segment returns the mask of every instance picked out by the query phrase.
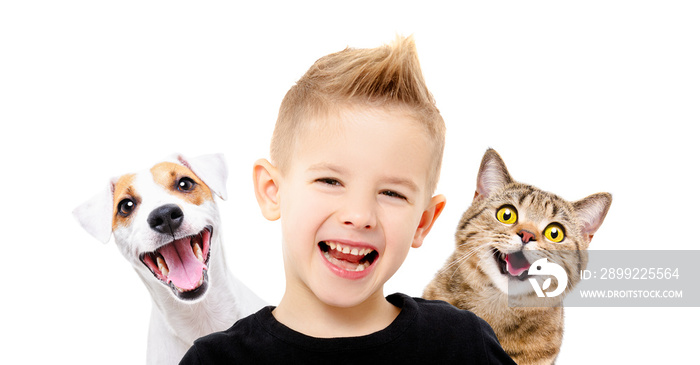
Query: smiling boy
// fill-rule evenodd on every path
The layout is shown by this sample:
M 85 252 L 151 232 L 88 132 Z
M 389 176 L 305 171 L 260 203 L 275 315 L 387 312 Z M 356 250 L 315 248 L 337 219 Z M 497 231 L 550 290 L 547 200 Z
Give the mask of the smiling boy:
M 266 308 L 238 322 L 228 330 L 197 340 L 181 363 L 312 363 L 405 362 L 511 364 L 488 324 L 468 311 L 459 310 L 443 302 L 427 301 L 398 294 L 384 297 L 383 286 L 402 264 L 411 247 L 419 248 L 446 204 L 443 195 L 433 195 L 439 174 L 444 144 L 444 123 L 422 77 L 413 40 L 409 37 L 376 49 L 348 49 L 319 59 L 286 95 L 281 106 L 271 145 L 271 162 L 259 159 L 254 166 L 255 193 L 264 217 L 270 220 L 281 219 L 286 289 L 279 306 Z

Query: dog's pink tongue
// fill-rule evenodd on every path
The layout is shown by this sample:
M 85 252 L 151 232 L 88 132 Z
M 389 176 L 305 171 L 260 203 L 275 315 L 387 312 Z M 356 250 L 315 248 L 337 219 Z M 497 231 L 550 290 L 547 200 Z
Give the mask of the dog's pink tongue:
M 190 238 L 186 238 L 178 240 L 159 249 L 159 253 L 164 257 L 169 270 L 168 279 L 177 287 L 184 290 L 191 290 L 197 287 L 202 276 L 203 270 L 206 266 L 196 258 L 190 243 Z

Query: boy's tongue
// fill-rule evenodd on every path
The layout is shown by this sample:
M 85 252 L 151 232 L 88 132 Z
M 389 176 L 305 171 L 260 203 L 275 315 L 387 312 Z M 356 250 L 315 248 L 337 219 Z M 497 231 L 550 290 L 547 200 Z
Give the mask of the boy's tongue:
M 335 265 L 349 271 L 353 271 L 357 270 L 359 264 L 362 258 L 361 256 L 342 253 L 336 250 L 330 250 L 329 254 L 331 258 L 336 259 L 331 262 Z
M 363 257 L 358 255 L 353 255 L 349 253 L 346 254 L 336 250 L 329 250 L 329 255 L 334 258 L 341 261 L 350 263 L 355 265 L 359 264 Z
M 207 266 L 197 259 L 193 251 L 190 237 L 178 240 L 159 249 L 159 252 L 165 260 L 169 270 L 168 279 L 177 287 L 184 290 L 191 290 L 196 288 L 202 277 L 203 270 Z

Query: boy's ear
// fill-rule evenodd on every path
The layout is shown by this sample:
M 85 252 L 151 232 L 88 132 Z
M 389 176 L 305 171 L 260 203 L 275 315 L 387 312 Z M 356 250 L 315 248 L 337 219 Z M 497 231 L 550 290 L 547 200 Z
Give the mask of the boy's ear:
M 268 161 L 264 159 L 260 159 L 254 163 L 253 173 L 254 185 L 256 197 L 262 213 L 265 218 L 271 221 L 276 220 L 280 218 L 279 189 L 278 184 L 279 174 L 279 170 Z
M 431 200 L 428 206 L 422 215 L 421 220 L 415 234 L 412 246 L 413 248 L 417 248 L 421 246 L 425 237 L 426 237 L 435 222 L 443 210 L 446 204 L 446 198 L 442 195 L 436 195 Z

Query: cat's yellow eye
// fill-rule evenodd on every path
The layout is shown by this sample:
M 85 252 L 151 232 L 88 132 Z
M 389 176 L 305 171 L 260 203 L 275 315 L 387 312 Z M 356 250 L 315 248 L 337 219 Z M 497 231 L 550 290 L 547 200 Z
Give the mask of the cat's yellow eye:
M 505 224 L 512 224 L 516 223 L 517 219 L 517 212 L 514 207 L 510 206 L 511 205 L 507 205 L 500 208 L 499 209 L 496 214 L 496 218 L 501 222 Z
M 551 223 L 546 227 L 544 231 L 544 235 L 548 240 L 552 242 L 557 243 L 562 242 L 565 237 L 564 229 L 560 224 L 556 223 Z

